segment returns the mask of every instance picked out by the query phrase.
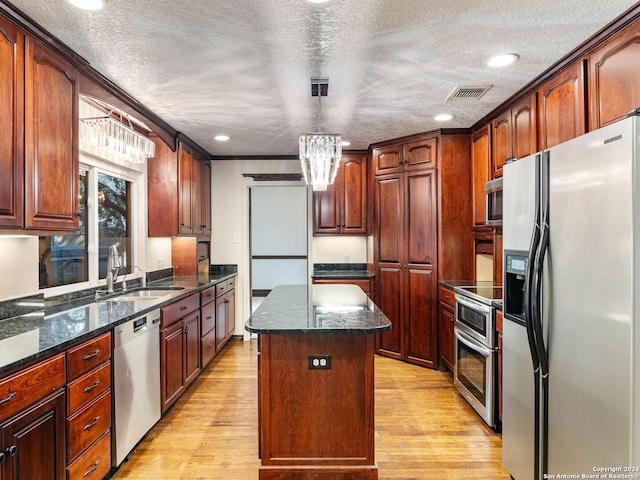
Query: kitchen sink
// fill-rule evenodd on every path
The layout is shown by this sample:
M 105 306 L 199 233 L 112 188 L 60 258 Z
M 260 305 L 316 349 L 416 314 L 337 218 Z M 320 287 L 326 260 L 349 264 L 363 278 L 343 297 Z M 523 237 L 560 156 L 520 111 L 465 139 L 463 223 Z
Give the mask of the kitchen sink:
M 145 288 L 138 290 L 124 293 L 113 298 L 115 300 L 136 300 L 157 299 L 162 298 L 169 295 L 174 291 L 183 289 L 183 287 L 172 287 L 170 288 Z

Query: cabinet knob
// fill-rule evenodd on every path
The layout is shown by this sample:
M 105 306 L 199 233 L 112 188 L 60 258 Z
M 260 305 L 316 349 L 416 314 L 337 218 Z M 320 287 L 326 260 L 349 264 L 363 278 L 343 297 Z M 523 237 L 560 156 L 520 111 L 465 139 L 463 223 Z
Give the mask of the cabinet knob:
M 12 445 L 6 449 L 6 454 L 9 456 L 13 456 L 15 455 L 17 451 L 17 447 L 16 445 Z
M 82 217 L 82 213 L 81 211 L 77 211 L 76 213 L 75 211 L 75 215 L 78 217 Z
M 4 461 L 5 458 L 5 454 L 2 452 L 0 452 L 0 463 Z

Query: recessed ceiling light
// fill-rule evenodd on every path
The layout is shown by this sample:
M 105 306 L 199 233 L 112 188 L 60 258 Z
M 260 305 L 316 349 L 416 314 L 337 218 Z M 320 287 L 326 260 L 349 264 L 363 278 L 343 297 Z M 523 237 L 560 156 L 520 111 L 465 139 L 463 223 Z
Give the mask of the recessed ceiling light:
M 443 122 L 451 120 L 453 117 L 452 115 L 448 114 L 440 114 L 434 117 L 434 118 L 436 121 Z
M 69 3 L 76 7 L 81 9 L 94 11 L 102 9 L 104 6 L 103 0 L 68 0 Z
M 341 146 L 345 147 L 350 146 L 351 146 L 351 142 L 346 140 L 344 140 L 341 142 Z
M 223 142 L 231 140 L 229 139 L 231 138 L 227 135 L 221 134 L 222 135 L 217 135 L 213 138 L 217 141 Z
M 501 54 L 490 58 L 487 63 L 489 67 L 501 67 L 509 65 L 515 62 L 519 59 L 519 56 L 515 54 Z
M 318 4 L 325 3 L 326 3 L 330 0 L 306 0 L 310 3 Z

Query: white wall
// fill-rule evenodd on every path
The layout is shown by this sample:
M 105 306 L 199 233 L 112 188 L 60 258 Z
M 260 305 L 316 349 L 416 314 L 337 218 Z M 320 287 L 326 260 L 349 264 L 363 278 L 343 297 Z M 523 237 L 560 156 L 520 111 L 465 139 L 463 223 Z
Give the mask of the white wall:
M 172 252 L 171 241 L 171 237 L 161 238 L 146 238 L 146 265 L 147 271 L 153 271 L 171 267 Z
M 250 313 L 249 254 L 249 210 L 248 189 L 250 185 L 259 183 L 248 177 L 243 177 L 243 173 L 301 173 L 299 160 L 217 160 L 212 162 L 212 221 L 213 229 L 211 243 L 211 264 L 238 264 L 238 278 L 236 284 L 236 334 L 244 334 L 244 324 Z M 349 263 L 367 263 L 368 237 L 348 237 L 328 236 L 326 237 L 312 237 L 309 254 L 311 263 L 345 263 L 345 255 L 349 257 Z M 310 212 L 309 220 L 313 221 Z
M 0 301 L 39 293 L 39 252 L 37 236 L 25 237 L 14 237 L 0 236 Z

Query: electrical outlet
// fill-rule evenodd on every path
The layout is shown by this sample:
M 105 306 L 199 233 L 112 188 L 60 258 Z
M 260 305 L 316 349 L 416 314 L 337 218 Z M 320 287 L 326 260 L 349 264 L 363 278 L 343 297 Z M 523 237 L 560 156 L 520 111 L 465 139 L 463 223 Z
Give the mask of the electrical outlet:
M 331 370 L 331 355 L 308 355 L 308 368 L 311 370 Z

